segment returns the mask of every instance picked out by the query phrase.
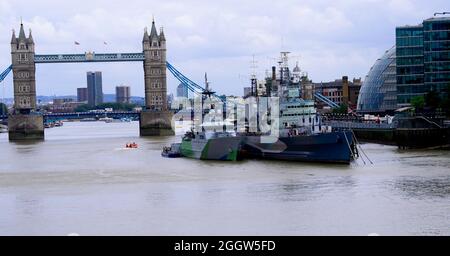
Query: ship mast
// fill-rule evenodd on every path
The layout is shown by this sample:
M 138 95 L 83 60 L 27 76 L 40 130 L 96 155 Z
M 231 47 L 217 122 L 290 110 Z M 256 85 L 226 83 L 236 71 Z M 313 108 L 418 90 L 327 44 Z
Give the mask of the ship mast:
M 205 114 L 206 116 L 206 111 L 204 107 L 204 102 L 206 99 L 207 98 L 211 98 L 211 95 L 216 94 L 210 88 L 209 84 L 210 84 L 207 77 L 207 73 L 205 71 L 205 89 L 202 93 L 202 124 L 203 124 Z M 214 104 L 211 104 L 211 108 L 207 110 L 209 111 L 210 109 L 214 109 Z M 205 129 L 204 126 L 202 125 L 202 130 L 204 133 Z
M 257 83 L 257 78 L 256 74 L 257 66 L 257 61 L 255 61 L 255 55 L 253 55 L 253 58 L 251 64 L 252 64 L 251 67 L 252 71 L 251 78 L 251 96 L 258 96 Z

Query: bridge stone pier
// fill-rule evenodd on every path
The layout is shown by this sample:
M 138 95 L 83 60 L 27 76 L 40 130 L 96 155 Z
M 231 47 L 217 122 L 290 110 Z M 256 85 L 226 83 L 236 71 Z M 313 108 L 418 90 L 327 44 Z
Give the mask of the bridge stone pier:
M 14 94 L 14 112 L 9 115 L 8 120 L 9 140 L 13 141 L 17 140 L 40 139 L 44 139 L 44 133 L 43 116 L 40 114 L 35 112 L 36 108 L 36 93 L 35 70 L 35 52 L 34 41 L 30 30 L 28 38 L 26 37 L 23 25 L 21 23 L 19 35 L 17 38 L 14 31 L 13 32 L 11 42 L 12 70 L 13 74 Z
M 108 53 L 98 54 L 94 52 L 88 52 L 84 54 L 51 54 L 39 55 L 35 54 L 35 44 L 30 30 L 28 38 L 25 34 L 23 24 L 21 24 L 18 38 L 13 30 L 11 42 L 12 67 L 14 88 L 14 111 L 8 116 L 9 140 L 44 139 L 43 115 L 37 111 L 36 96 L 35 64 L 51 63 L 109 62 L 143 62 L 145 80 L 145 100 L 146 106 L 140 115 L 140 136 L 163 136 L 174 135 L 172 120 L 173 113 L 167 107 L 166 40 L 162 27 L 159 34 L 153 20 L 150 35 L 145 28 L 143 42 L 143 52 L 137 53 Z

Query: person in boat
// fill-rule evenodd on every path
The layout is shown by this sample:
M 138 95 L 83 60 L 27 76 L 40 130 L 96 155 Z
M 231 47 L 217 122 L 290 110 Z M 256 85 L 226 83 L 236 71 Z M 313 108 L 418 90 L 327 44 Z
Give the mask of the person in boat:
M 126 148 L 134 148 L 134 149 L 138 148 L 138 144 L 134 142 L 130 143 L 128 143 L 126 144 Z

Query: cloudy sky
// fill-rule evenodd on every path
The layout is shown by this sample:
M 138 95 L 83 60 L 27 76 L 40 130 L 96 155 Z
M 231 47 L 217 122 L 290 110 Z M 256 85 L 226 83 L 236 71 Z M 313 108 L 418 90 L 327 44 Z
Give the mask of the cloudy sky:
M 108 0 L 72 1 L 42 0 L 34 1 L 0 0 L 0 73 L 10 64 L 10 42 L 12 29 L 19 30 L 21 16 L 26 29 L 32 29 L 37 54 L 54 53 L 82 53 L 86 51 L 105 52 L 142 52 L 141 44 L 144 28 L 151 26 L 152 16 L 155 17 L 157 27 L 164 27 L 168 48 L 168 61 L 193 80 L 202 83 L 206 71 L 215 90 L 221 93 L 240 95 L 244 92 L 242 87 L 247 86 L 253 54 L 258 64 L 258 77 L 263 78 L 265 73 L 276 61 L 281 50 L 292 52 L 292 65 L 299 61 L 301 68 L 316 82 L 333 80 L 344 75 L 351 77 L 364 77 L 376 59 L 395 43 L 395 26 L 420 23 L 424 19 L 432 16 L 434 12 L 450 11 L 448 0 L 299 0 L 205 1 L 139 0 L 117 1 Z M 77 87 L 86 87 L 86 71 L 102 71 L 104 93 L 113 93 L 115 86 L 122 84 L 131 85 L 133 95 L 144 96 L 142 63 L 108 63 L 104 64 L 37 64 L 37 90 L 39 95 L 75 95 Z M 10 97 L 12 93 L 12 80 L 10 75 L 1 85 L 0 96 Z M 169 92 L 174 92 L 178 81 L 170 77 L 168 81 Z M 80 42 L 81 46 L 75 46 L 74 41 Z

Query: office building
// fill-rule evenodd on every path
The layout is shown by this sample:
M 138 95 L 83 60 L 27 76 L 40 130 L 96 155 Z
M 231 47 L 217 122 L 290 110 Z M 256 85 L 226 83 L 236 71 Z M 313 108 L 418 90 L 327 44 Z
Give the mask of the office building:
M 335 103 L 339 105 L 346 104 L 352 109 L 356 109 L 356 105 L 358 100 L 360 88 L 361 88 L 361 78 L 354 78 L 350 82 L 347 76 L 343 76 L 342 79 L 337 79 L 331 82 L 326 82 L 314 83 L 314 91 L 320 93 Z M 318 108 L 320 109 L 326 106 L 326 104 L 322 102 L 318 102 Z
M 127 86 L 121 85 L 123 86 L 117 86 L 116 89 L 116 102 L 119 103 L 130 103 L 131 101 L 131 91 L 129 86 Z
M 436 91 L 441 98 L 445 98 L 448 93 L 448 86 L 450 86 L 450 17 L 433 17 L 422 22 L 422 24 L 411 26 L 402 26 L 396 28 L 396 46 L 388 51 L 379 59 L 375 63 L 369 72 L 362 86 L 358 103 L 358 113 L 391 113 L 396 109 L 403 107 L 411 106 L 411 98 L 424 96 L 431 91 Z
M 438 18 L 434 18 L 428 19 L 423 22 L 424 36 L 424 84 L 427 89 L 438 92 L 442 98 L 445 98 L 449 92 L 450 80 L 450 17 L 440 17 Z
M 52 113 L 68 113 L 75 112 L 75 109 L 79 106 L 83 104 L 84 103 L 79 102 L 75 102 L 74 99 L 70 98 L 61 98 L 57 99 L 53 99 L 53 103 L 46 106 L 47 110 L 48 111 Z
M 410 106 L 411 99 L 418 96 L 423 96 L 432 91 L 437 92 L 441 97 L 445 97 L 450 81 L 450 17 L 434 17 L 423 21 L 422 24 L 414 26 L 404 26 L 396 28 L 397 62 L 397 99 L 398 107 Z
M 250 87 L 244 87 L 244 97 L 248 97 L 251 96 L 252 92 L 252 88 Z
M 181 97 L 188 98 L 188 88 L 182 84 L 179 84 L 177 88 L 177 94 L 176 92 L 177 97 Z
M 414 96 L 423 95 L 429 90 L 424 86 L 424 69 L 423 46 L 423 28 L 423 25 L 413 26 L 396 27 L 396 39 L 397 57 L 396 61 L 397 65 L 397 99 L 398 107 L 409 106 L 411 100 Z
M 88 100 L 88 88 L 77 88 L 77 101 L 80 102 L 87 102 Z
M 102 73 L 100 72 L 87 72 L 87 78 L 88 98 L 88 104 L 92 107 L 94 107 L 102 103 L 103 103 L 102 79 Z

